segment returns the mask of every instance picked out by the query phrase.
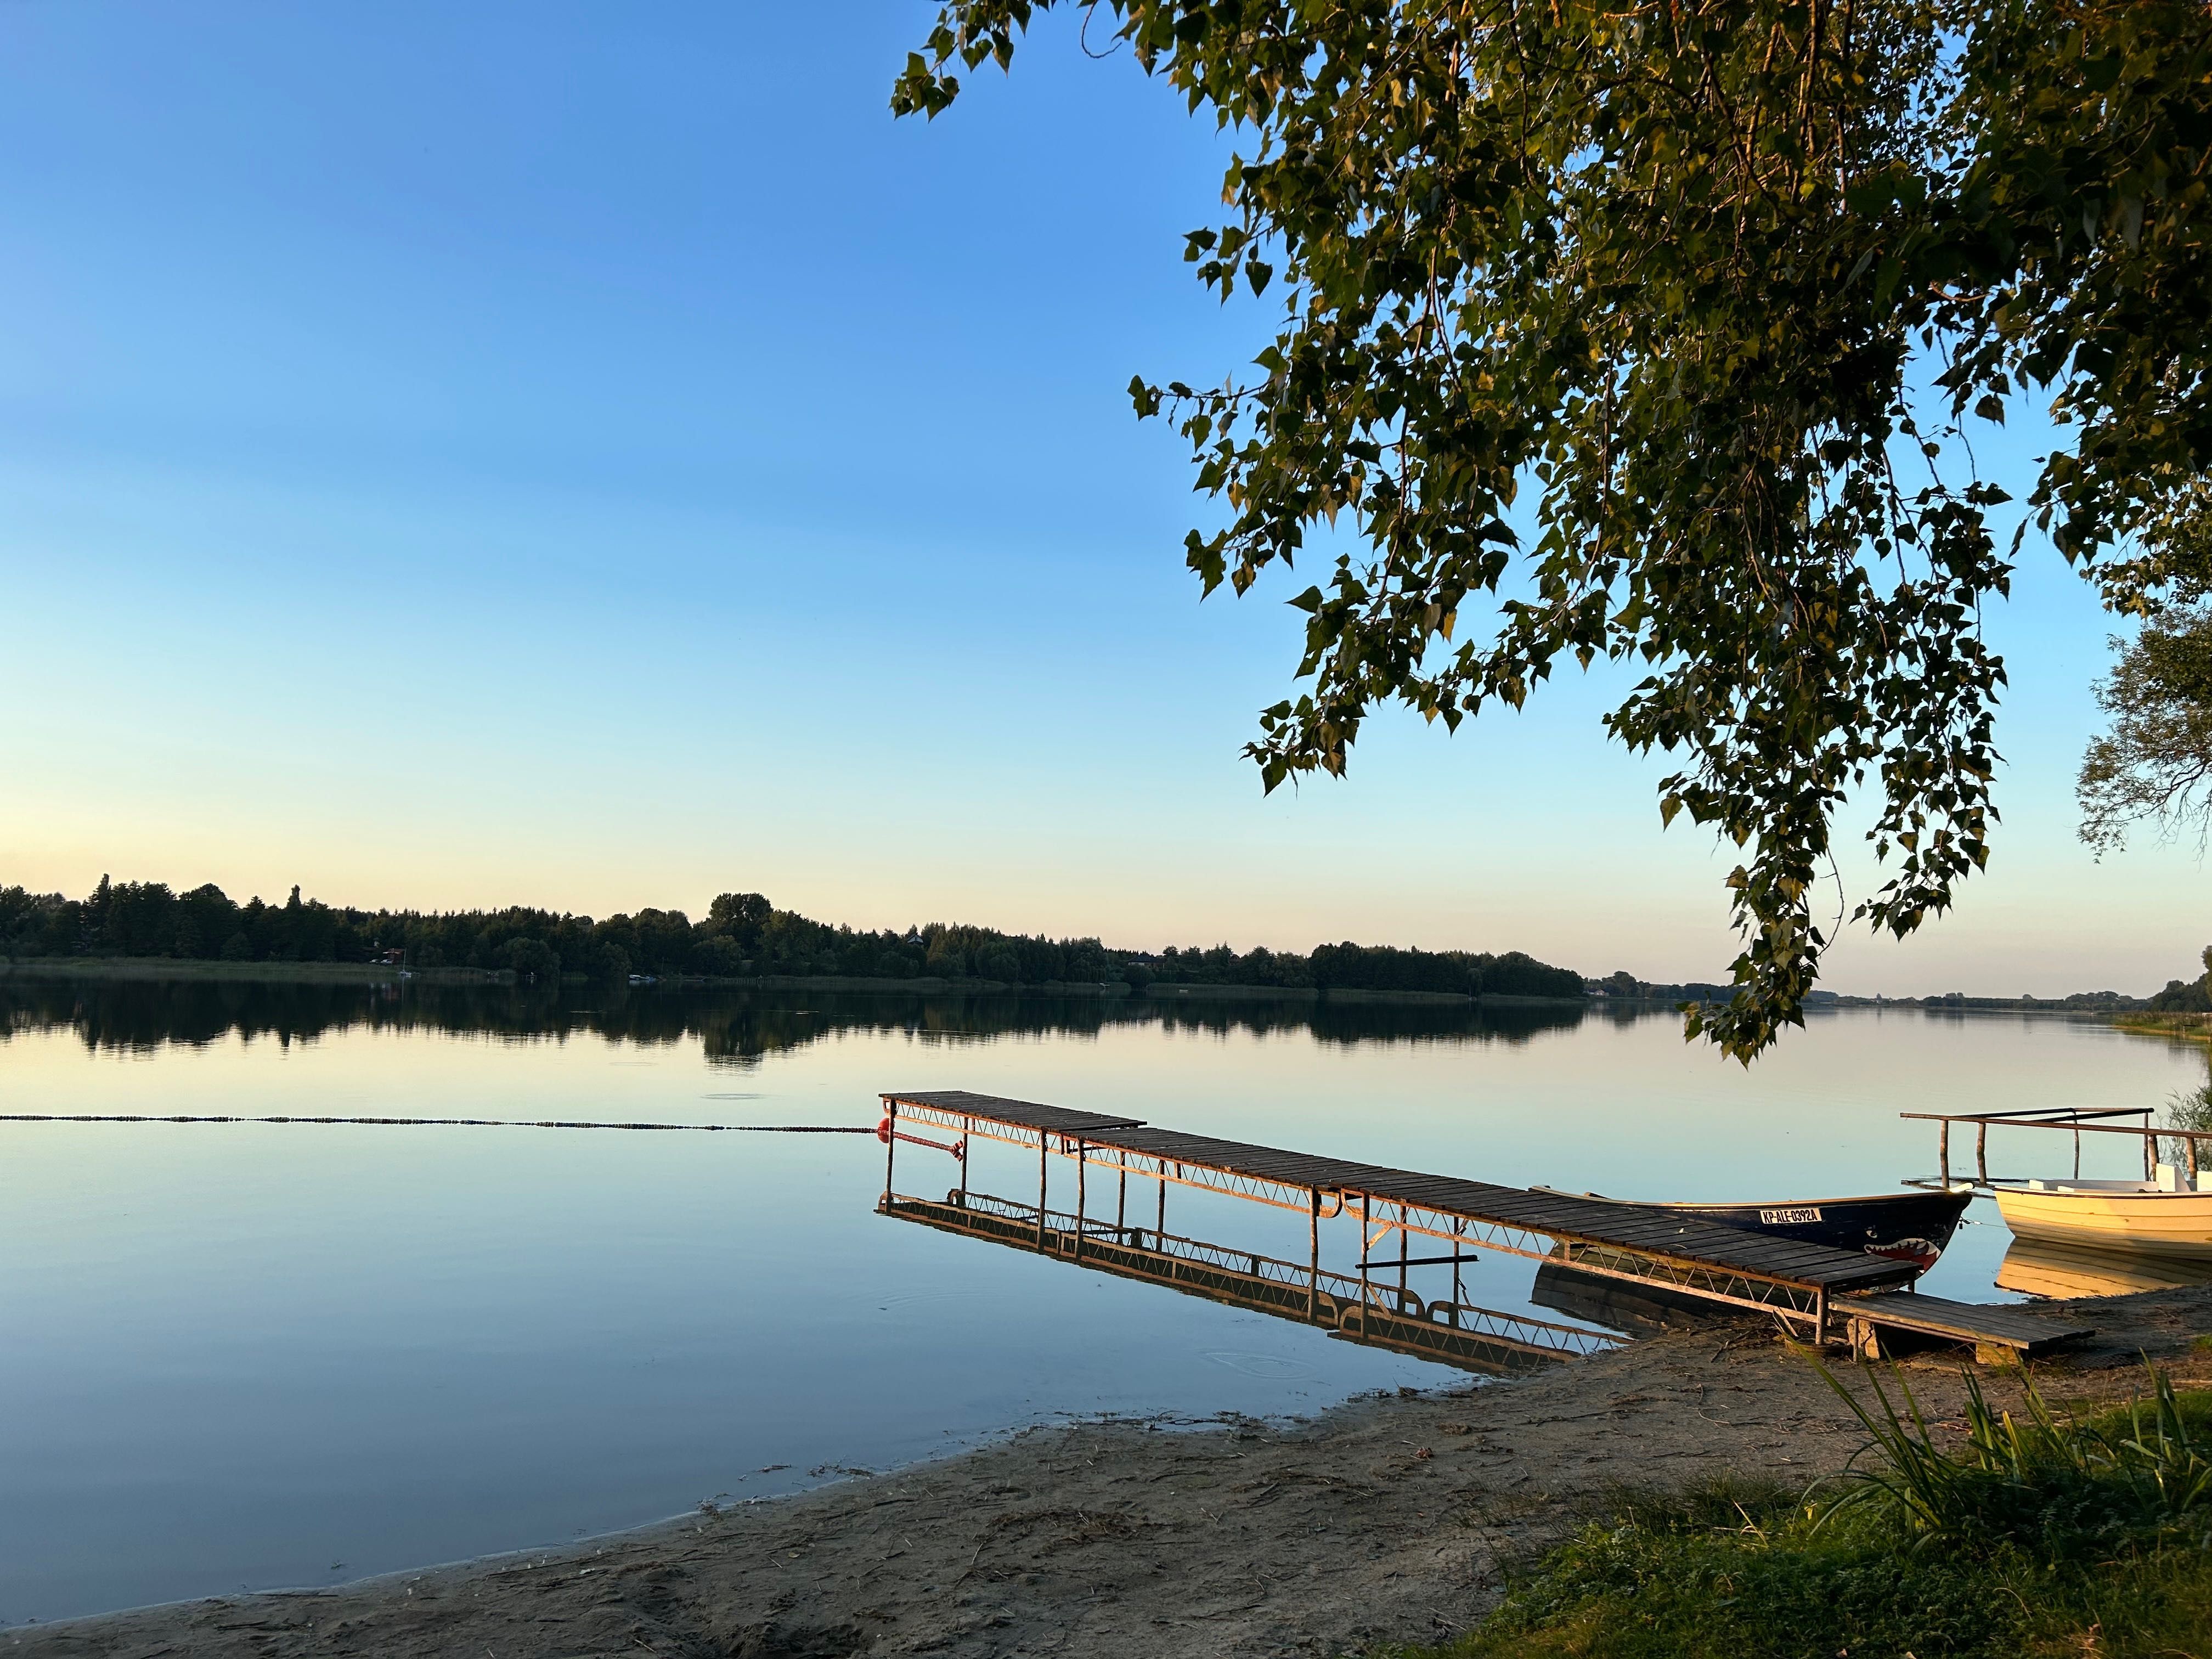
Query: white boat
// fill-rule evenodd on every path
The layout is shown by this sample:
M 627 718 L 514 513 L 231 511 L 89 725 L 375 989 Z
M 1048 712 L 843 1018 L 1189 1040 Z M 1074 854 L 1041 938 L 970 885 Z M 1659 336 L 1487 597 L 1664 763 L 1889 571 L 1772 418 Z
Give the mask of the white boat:
M 2007 1224 L 2016 1236 L 2026 1238 L 2169 1255 L 2212 1258 L 2212 1187 L 2200 1190 L 2173 1165 L 2160 1164 L 2153 1180 L 2063 1179 L 1993 1184 L 1992 1194 Z

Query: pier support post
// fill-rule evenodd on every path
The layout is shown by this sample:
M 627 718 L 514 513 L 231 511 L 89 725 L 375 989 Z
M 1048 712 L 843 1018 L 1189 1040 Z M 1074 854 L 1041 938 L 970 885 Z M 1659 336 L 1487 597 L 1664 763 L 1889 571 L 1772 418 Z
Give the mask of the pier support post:
M 1986 1165 L 1986 1137 L 1988 1124 L 1984 1122 L 1977 1125 L 1976 1150 L 1978 1176 L 1982 1184 L 1986 1185 L 1988 1182 Z
M 1160 1179 L 1156 1226 L 1155 1249 L 1164 1251 L 1164 1212 L 1168 1186 L 1168 1162 L 1164 1157 L 1160 1161 Z
M 1078 1263 L 1082 1260 L 1086 1195 L 1087 1147 L 1085 1142 L 1079 1139 L 1076 1145 L 1077 1188 L 1073 1254 Z
M 1123 1152 L 1117 1157 L 1117 1198 L 1115 1217 L 1115 1237 L 1117 1243 L 1126 1245 L 1127 1242 L 1126 1225 L 1126 1210 L 1127 1182 L 1127 1153 Z
M 963 1154 L 958 1160 L 958 1202 L 964 1209 L 968 1193 L 968 1161 L 965 1152 L 972 1144 L 973 1121 L 972 1117 L 963 1117 L 962 1145 Z
M 1409 1234 L 1406 1224 L 1408 1218 L 1407 1206 L 1401 1202 L 1399 1206 L 1399 1220 L 1400 1258 L 1398 1280 L 1398 1312 L 1402 1313 L 1408 1291 L 1408 1279 Z
M 1453 1221 L 1452 1289 L 1452 1304 L 1449 1322 L 1455 1328 L 1459 1325 L 1461 1304 L 1465 1301 L 1462 1279 L 1462 1257 L 1461 1240 L 1465 1230 L 1464 1218 L 1455 1218 Z
M 1948 1143 L 1950 1125 L 1947 1121 L 1939 1125 L 1939 1158 L 1941 1178 L 1947 1188 L 1951 1184 L 1951 1178 Z
M 1360 1199 L 1359 1266 L 1360 1273 L 1360 1334 L 1364 1337 L 1367 1333 L 1370 1292 L 1369 1243 L 1370 1218 L 1369 1198 L 1363 1193 Z
M 1046 1249 L 1047 1233 L 1047 1208 L 1048 1146 L 1048 1132 L 1040 1128 L 1039 1195 L 1037 1203 L 1036 1247 L 1041 1253 Z
M 1308 1315 L 1310 1323 L 1318 1323 L 1319 1231 L 1321 1194 L 1317 1188 L 1310 1190 L 1310 1273 Z

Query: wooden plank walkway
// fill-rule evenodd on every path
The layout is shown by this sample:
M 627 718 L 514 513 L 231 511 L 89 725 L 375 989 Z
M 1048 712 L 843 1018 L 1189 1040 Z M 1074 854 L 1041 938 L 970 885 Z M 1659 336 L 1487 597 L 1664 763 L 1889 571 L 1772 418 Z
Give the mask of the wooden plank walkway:
M 1376 1222 L 1465 1246 L 1571 1261 L 1593 1273 L 1658 1281 L 1717 1302 L 1763 1308 L 1822 1327 L 1832 1297 L 1902 1286 L 1917 1273 L 1908 1263 L 1738 1230 L 1679 1212 L 1418 1172 L 1154 1127 L 1136 1118 L 1089 1113 L 963 1091 L 884 1094 L 887 1111 L 963 1133 L 1030 1132 L 1041 1152 L 1054 1150 L 1146 1176 L 1157 1176 L 1303 1210 L 1326 1199 L 1358 1209 L 1370 1229 Z M 1212 1172 L 1214 1180 L 1194 1179 L 1192 1171 Z
M 2051 1349 L 2092 1334 L 2092 1328 L 2061 1324 L 2021 1307 L 1965 1304 L 1930 1296 L 1891 1292 L 1855 1297 L 1835 1310 L 1845 1321 L 1855 1350 L 1868 1358 L 1882 1358 L 1881 1331 L 1894 1330 L 1974 1345 L 1978 1360 L 2002 1363 L 2038 1357 Z
M 1041 1103 L 955 1091 L 884 1096 L 884 1102 L 932 1107 L 940 1111 L 988 1119 L 1011 1125 L 1064 1135 L 1088 1135 L 1108 1129 L 1134 1127 L 1144 1121 L 1139 1119 L 1097 1114 Z
M 1358 1190 L 1389 1202 L 1404 1202 L 1443 1212 L 1498 1221 L 1566 1243 L 1581 1243 L 1617 1250 L 1681 1258 L 1824 1288 L 1832 1294 L 1901 1283 L 1913 1275 L 1910 1267 L 1893 1261 L 1728 1227 L 1681 1212 L 1614 1201 L 1393 1170 L 1365 1173 Z

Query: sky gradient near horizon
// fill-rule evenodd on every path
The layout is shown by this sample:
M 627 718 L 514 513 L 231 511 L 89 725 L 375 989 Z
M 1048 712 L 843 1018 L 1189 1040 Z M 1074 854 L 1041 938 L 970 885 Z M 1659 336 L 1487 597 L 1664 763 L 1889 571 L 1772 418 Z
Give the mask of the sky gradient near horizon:
M 1140 946 L 1221 941 L 1302 950 L 1325 938 L 1528 952 L 1590 972 L 1721 978 L 1735 950 L 1720 879 L 1733 861 L 1686 820 L 1662 835 L 1651 786 L 1668 768 L 1607 744 L 1597 722 L 1630 678 L 1602 668 L 1449 737 L 1395 712 L 1372 724 L 1346 780 L 1263 795 L 1238 749 L 1294 667 L 1301 618 L 1281 604 L 1308 576 L 1200 605 L 1179 542 L 1206 515 L 1179 440 L 1129 411 L 1129 377 L 1217 379 L 1265 341 L 1273 307 L 1215 304 L 1180 263 L 1182 234 L 1214 216 L 1225 142 L 1127 58 L 1088 62 L 1066 18 L 1042 26 L 1008 79 L 984 70 L 936 124 L 890 120 L 888 87 L 933 5 L 860 3 L 824 31 L 803 8 L 123 3 L 12 6 L 0 22 L 0 158 L 14 231 L 0 251 L 0 572 L 12 600 L 0 684 L 21 714 L 0 792 L 0 881 L 81 894 L 102 874 L 364 904 L 692 909 L 729 888 L 858 927 L 954 919 Z M 2075 839 L 2071 789 L 2111 630 L 2085 586 L 2031 541 L 2011 600 L 1986 620 L 2010 663 L 1995 859 L 1953 915 L 1902 946 L 1847 933 L 1824 982 L 1846 993 L 2146 991 L 2191 969 L 2208 933 L 2197 849 L 2147 845 L 2098 865 Z M 2036 451 L 2031 433 L 1982 458 L 2002 479 Z M 1869 863 L 1844 860 L 1852 897 L 1871 890 Z

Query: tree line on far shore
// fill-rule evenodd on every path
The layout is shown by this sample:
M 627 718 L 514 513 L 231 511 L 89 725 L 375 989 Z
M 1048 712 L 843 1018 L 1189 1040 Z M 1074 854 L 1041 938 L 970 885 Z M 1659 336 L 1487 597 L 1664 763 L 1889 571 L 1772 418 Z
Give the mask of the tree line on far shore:
M 2212 946 L 2207 946 L 2201 957 L 2206 972 L 2187 981 L 2178 979 L 2169 981 L 2164 988 L 2149 998 L 2144 1006 L 2151 1011 L 2164 1012 L 2212 1012 Z
M 696 922 L 681 910 L 644 909 L 601 919 L 522 907 L 489 911 L 368 910 L 304 899 L 295 884 L 283 903 L 236 902 L 212 883 L 179 893 L 162 882 L 113 882 L 106 877 L 85 899 L 0 887 L 0 951 L 10 958 L 124 957 L 273 963 L 404 961 L 408 967 L 507 971 L 533 979 L 784 975 L 989 981 L 1026 985 L 1125 982 L 1141 991 L 1148 983 L 1415 991 L 1577 999 L 1584 995 L 1582 976 L 1516 951 L 1498 955 L 1340 944 L 1319 945 L 1311 954 L 1192 947 L 1150 952 L 1107 948 L 1097 938 L 1054 939 L 942 922 L 897 930 L 855 930 L 776 908 L 759 893 L 724 893 Z
M 27 974 L 0 977 L 0 1054 L 21 1035 L 73 1030 L 89 1052 L 147 1053 L 168 1043 L 198 1048 L 234 1036 L 240 1043 L 313 1042 L 337 1030 L 367 1028 L 557 1041 L 578 1032 L 649 1048 L 696 1039 L 708 1063 L 748 1066 L 767 1054 L 811 1046 L 855 1030 L 916 1036 L 1097 1035 L 1109 1029 L 1142 1027 L 1210 1036 L 1304 1033 L 1325 1048 L 1389 1042 L 1526 1042 L 1540 1032 L 1571 1029 L 1586 1016 L 1586 1006 L 1551 1001 L 1487 1006 L 1216 998 L 987 997 L 982 999 L 891 998 L 812 987 L 777 998 L 636 995 L 628 985 L 564 983 L 559 991 L 506 980 L 484 984 L 423 981 L 402 995 L 392 983 L 294 977 L 64 977 Z

